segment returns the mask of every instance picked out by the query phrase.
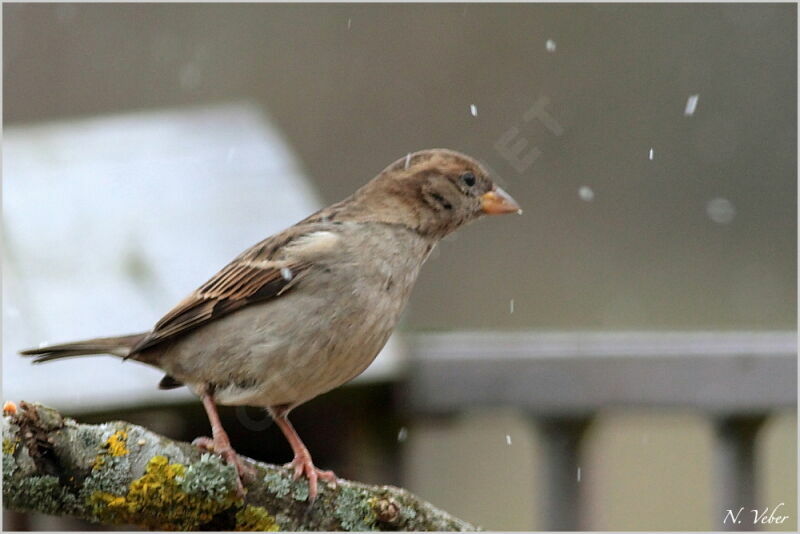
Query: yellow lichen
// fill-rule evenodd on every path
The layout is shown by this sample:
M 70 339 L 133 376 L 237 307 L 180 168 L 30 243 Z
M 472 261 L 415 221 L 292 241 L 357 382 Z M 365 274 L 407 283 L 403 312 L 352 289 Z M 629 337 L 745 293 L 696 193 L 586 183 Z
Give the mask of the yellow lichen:
M 236 520 L 235 531 L 278 531 L 279 527 L 273 516 L 268 513 L 267 510 L 259 506 L 248 505 L 236 512 Z
M 94 461 L 92 465 L 92 471 L 96 471 L 102 468 L 105 464 L 105 458 L 101 455 L 97 455 L 99 456 L 96 456 Z
M 7 438 L 3 440 L 2 447 L 2 452 L 5 454 L 14 454 L 17 445 L 17 441 Z
M 131 483 L 127 495 L 120 496 L 100 491 L 94 492 L 89 499 L 89 504 L 100 521 L 114 523 L 131 523 L 157 530 L 192 530 L 212 519 L 214 515 L 232 506 L 236 500 L 235 492 L 219 501 L 187 493 L 181 489 L 179 482 L 187 468 L 181 464 L 170 464 L 165 456 L 155 456 L 148 463 L 144 475 Z
M 130 452 L 126 447 L 128 435 L 125 430 L 119 430 L 110 436 L 106 442 L 105 446 L 111 456 L 116 457 L 126 455 Z

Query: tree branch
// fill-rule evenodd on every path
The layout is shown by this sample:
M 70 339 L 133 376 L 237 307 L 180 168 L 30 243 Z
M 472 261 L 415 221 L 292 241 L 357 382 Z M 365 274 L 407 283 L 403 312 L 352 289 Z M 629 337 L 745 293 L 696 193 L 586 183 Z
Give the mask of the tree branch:
M 255 479 L 246 484 L 247 494 L 243 501 L 235 495 L 235 469 L 226 465 L 215 455 L 202 452 L 188 443 L 176 442 L 135 425 L 118 421 L 95 425 L 79 424 L 48 407 L 22 402 L 19 411 L 10 410 L 2 419 L 3 449 L 3 505 L 16 511 L 35 511 L 56 515 L 68 515 L 106 524 L 133 524 L 149 529 L 170 530 L 378 530 L 459 531 L 477 530 L 475 526 L 454 517 L 402 489 L 389 486 L 371 486 L 340 479 L 335 489 L 321 483 L 319 496 L 312 506 L 307 503 L 308 487 L 306 480 L 293 481 L 288 469 L 245 459 L 256 471 Z

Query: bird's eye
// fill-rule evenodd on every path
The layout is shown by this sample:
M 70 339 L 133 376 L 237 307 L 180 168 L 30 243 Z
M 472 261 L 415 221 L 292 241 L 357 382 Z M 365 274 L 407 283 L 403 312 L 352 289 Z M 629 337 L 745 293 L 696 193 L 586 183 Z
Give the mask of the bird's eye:
M 474 186 L 476 182 L 476 178 L 474 174 L 471 172 L 467 172 L 461 176 L 461 180 L 462 180 L 464 184 L 470 187 Z

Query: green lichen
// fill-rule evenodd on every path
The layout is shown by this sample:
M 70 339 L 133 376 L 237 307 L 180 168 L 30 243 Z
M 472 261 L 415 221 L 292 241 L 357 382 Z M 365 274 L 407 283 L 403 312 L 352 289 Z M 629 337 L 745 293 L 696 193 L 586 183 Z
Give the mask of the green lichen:
M 305 478 L 294 481 L 287 475 L 276 472 L 271 472 L 264 475 L 264 480 L 267 485 L 267 489 L 277 497 L 281 498 L 287 496 L 291 491 L 292 498 L 298 501 L 303 502 L 307 501 L 309 496 L 309 487 L 308 482 Z M 320 493 L 323 489 L 323 485 L 319 485 Z
M 7 481 L 14 474 L 17 469 L 16 462 L 14 458 L 11 454 L 3 453 L 3 462 L 2 467 L 3 479 Z
M 84 492 L 90 494 L 96 491 L 117 494 L 124 494 L 127 490 L 130 478 L 130 462 L 127 456 L 110 456 L 103 452 L 95 457 L 90 474 L 84 482 Z
M 298 501 L 303 502 L 307 500 L 309 496 L 309 486 L 307 480 L 297 480 L 294 484 L 293 498 Z M 319 486 L 320 493 L 323 487 Z
M 31 476 L 20 479 L 22 480 L 5 479 L 3 486 L 3 496 L 6 506 L 19 510 L 31 510 L 53 515 L 61 513 L 70 513 L 78 508 L 78 502 L 75 496 L 65 488 L 60 486 L 58 478 L 53 476 Z
M 96 455 L 92 463 L 92 472 L 84 483 L 84 495 L 90 495 L 96 492 L 103 492 L 117 495 L 124 494 L 127 490 L 130 477 L 130 461 L 128 456 L 130 452 L 127 448 L 128 432 L 123 429 L 113 432 L 103 443 L 101 451 Z M 86 437 L 79 434 L 79 439 Z M 93 439 L 90 443 L 94 443 Z
M 96 491 L 117 494 L 123 494 L 127 491 L 129 480 L 128 460 L 122 461 L 122 458 L 117 458 L 101 459 L 100 463 L 96 462 L 90 475 L 84 482 L 83 488 L 89 494 Z
M 184 492 L 204 497 L 221 503 L 235 489 L 237 475 L 235 467 L 225 464 L 220 457 L 206 452 L 198 462 L 191 464 L 180 482 L 180 487 Z
M 96 491 L 91 494 L 87 503 L 100 521 L 110 523 L 134 523 L 151 529 L 168 530 L 193 530 L 210 521 L 216 514 L 233 506 L 238 499 L 233 488 L 224 495 L 217 493 L 218 488 L 214 486 L 215 498 L 210 498 L 207 493 L 189 493 L 182 487 L 187 471 L 187 466 L 177 463 L 170 464 L 165 456 L 155 456 L 148 463 L 144 475 L 131 483 L 126 494 L 121 495 L 100 491 Z M 197 483 L 203 479 L 202 473 L 207 469 L 207 464 L 195 469 L 194 480 L 189 484 L 195 488 Z
M 19 442 L 15 439 L 4 438 L 2 445 L 2 450 L 3 454 L 14 454 L 18 443 Z
M 347 487 L 342 487 L 334 503 L 335 507 L 334 514 L 338 520 L 343 529 L 349 531 L 361 531 L 376 530 L 375 524 L 377 519 L 375 512 L 370 505 L 370 494 L 364 490 Z
M 235 531 L 279 531 L 279 526 L 274 517 L 267 512 L 263 507 L 248 505 L 236 512 L 236 520 Z
M 75 433 L 76 441 L 80 443 L 84 449 L 94 449 L 96 446 L 97 437 L 96 432 L 96 427 L 86 426 L 80 426 Z
M 409 506 L 400 506 L 400 517 L 403 522 L 408 522 L 416 518 L 417 514 L 416 510 Z
M 265 475 L 264 480 L 267 485 L 267 489 L 277 497 L 284 497 L 289 494 L 292 488 L 292 481 L 278 472 L 270 472 Z

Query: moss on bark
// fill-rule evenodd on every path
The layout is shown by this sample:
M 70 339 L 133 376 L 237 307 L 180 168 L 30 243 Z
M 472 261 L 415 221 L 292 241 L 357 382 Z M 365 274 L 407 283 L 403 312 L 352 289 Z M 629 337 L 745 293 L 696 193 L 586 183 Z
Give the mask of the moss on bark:
M 3 448 L 3 486 L 4 506 L 17 511 L 36 511 L 54 515 L 69 515 L 107 524 L 133 524 L 156 530 L 196 530 L 200 529 L 258 531 L 291 530 L 386 530 L 453 531 L 476 530 L 474 526 L 439 510 L 402 489 L 389 486 L 370 486 L 340 479 L 335 489 L 322 483 L 318 499 L 311 505 L 307 502 L 308 486 L 305 480 L 291 480 L 291 470 L 247 459 L 257 475 L 246 484 L 247 495 L 242 499 L 236 495 L 235 470 L 212 454 L 204 453 L 187 443 L 176 442 L 137 426 L 122 422 L 111 422 L 98 425 L 81 425 L 42 405 L 22 403 L 20 411 L 2 418 Z

